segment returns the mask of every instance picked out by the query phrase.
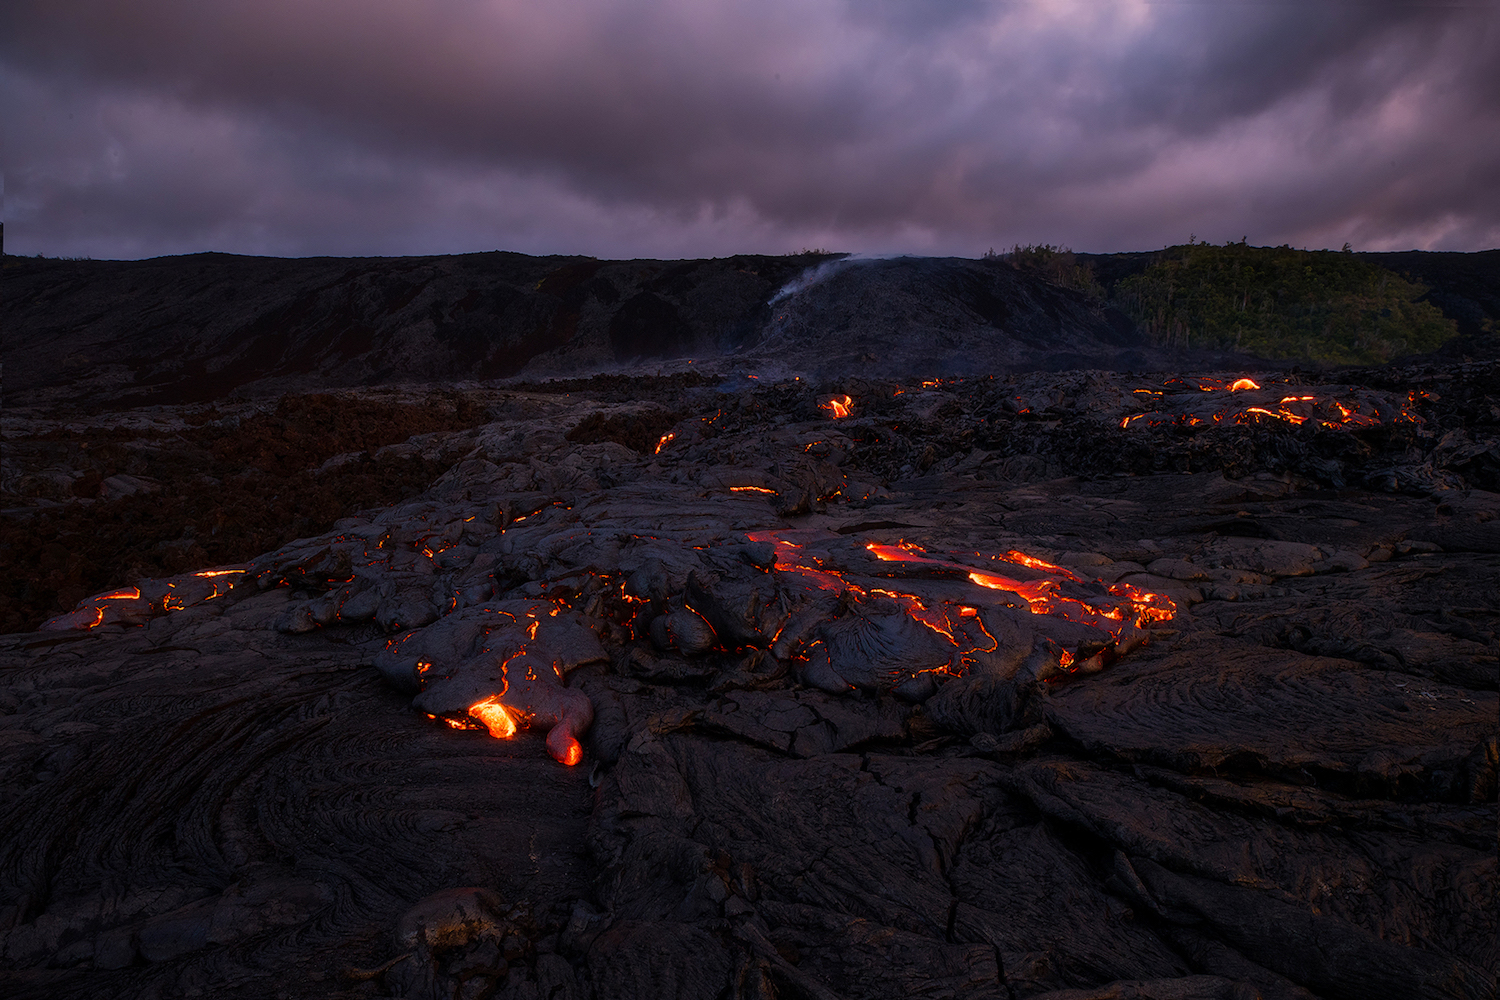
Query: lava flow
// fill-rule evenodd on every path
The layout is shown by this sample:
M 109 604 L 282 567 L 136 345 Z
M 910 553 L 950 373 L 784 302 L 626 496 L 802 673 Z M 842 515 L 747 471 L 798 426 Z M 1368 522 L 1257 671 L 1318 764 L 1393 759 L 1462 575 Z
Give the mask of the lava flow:
M 852 411 L 852 398 L 847 395 L 841 395 L 830 399 L 820 405 L 820 408 L 828 411 L 833 419 L 848 417 Z
M 72 612 L 51 619 L 40 626 L 41 630 L 89 629 L 111 624 L 143 625 L 151 619 L 170 612 L 184 609 L 226 595 L 238 578 L 247 572 L 247 566 L 214 568 L 163 579 L 142 579 L 137 585 L 94 596 L 81 601 Z
M 566 686 L 566 675 L 578 666 L 607 658 L 588 619 L 552 602 L 533 600 L 490 601 L 451 613 L 431 624 L 386 641 L 374 660 L 376 668 L 400 687 L 415 694 L 413 706 L 457 729 L 483 728 L 496 738 L 510 739 L 522 728 L 545 728 L 547 751 L 560 762 L 573 766 L 583 758 L 579 738 L 593 722 L 593 707 L 587 696 Z
M 1159 390 L 1137 389 L 1133 393 L 1147 397 L 1156 409 L 1127 415 L 1119 419 L 1120 428 L 1173 426 L 1188 427 L 1222 424 L 1253 424 L 1268 420 L 1299 426 L 1305 424 L 1325 429 L 1374 427 L 1386 423 L 1422 423 L 1422 419 L 1413 410 L 1418 395 L 1414 392 L 1402 403 L 1369 391 L 1358 391 L 1343 387 L 1333 387 L 1322 395 L 1303 392 L 1288 392 L 1286 387 L 1262 386 L 1249 377 L 1230 381 L 1212 378 L 1192 379 L 1174 378 L 1163 384 L 1165 388 L 1174 391 L 1169 395 Z M 1206 399 L 1196 393 L 1228 393 L 1234 397 L 1232 403 L 1216 395 Z
M 1055 616 L 1103 629 L 1117 640 L 1127 623 L 1137 628 L 1170 620 L 1176 613 L 1175 603 L 1163 595 L 1144 592 L 1127 584 L 1114 584 L 1108 593 L 1121 599 L 1110 604 L 1094 604 L 1080 597 L 1065 596 L 1060 591 L 1060 580 L 1083 584 L 1080 577 L 1066 569 L 1014 550 L 992 558 L 1048 573 L 1048 577 L 1037 580 L 1025 580 L 928 556 L 921 548 L 911 544 L 891 545 L 871 542 L 865 547 L 882 561 L 918 563 L 967 573 L 969 581 L 984 588 L 1012 593 L 1025 600 L 1031 613 Z
M 506 740 L 529 728 L 543 729 L 548 752 L 562 764 L 578 764 L 595 711 L 588 695 L 567 683 L 571 670 L 612 658 L 600 639 L 617 644 L 645 639 L 681 657 L 716 656 L 790 665 L 803 683 L 837 695 L 859 689 L 920 702 L 936 694 L 938 682 L 972 672 L 1027 669 L 1040 681 L 1100 669 L 1145 640 L 1144 627 L 1171 619 L 1177 609 L 1167 597 L 1087 580 L 1062 565 L 1014 549 L 995 554 L 934 554 L 911 542 L 867 542 L 822 529 L 749 531 L 736 543 L 645 535 L 601 537 L 588 528 L 532 526 L 532 518 L 550 508 L 526 506 L 533 514 L 458 517 L 445 527 L 417 515 L 397 531 L 350 528 L 322 539 L 301 541 L 250 566 L 213 569 L 103 593 L 47 627 L 88 628 L 111 622 L 134 624 L 219 596 L 237 579 L 250 579 L 262 590 L 281 587 L 324 592 L 291 605 L 276 618 L 275 628 L 296 635 L 335 625 L 372 624 L 390 634 L 372 660 L 385 676 L 413 696 L 414 708 L 455 728 L 482 730 Z M 579 566 L 526 598 L 500 596 L 489 561 L 464 569 L 486 537 L 493 553 L 515 552 L 512 531 L 578 554 Z M 746 484 L 728 488 L 739 496 L 775 495 L 770 487 Z M 617 575 L 602 568 L 626 559 L 636 569 Z M 676 583 L 662 574 L 676 565 Z
M 467 711 L 469 715 L 481 722 L 493 737 L 503 739 L 515 737 L 519 727 L 516 714 L 499 701 L 499 695 L 493 695 L 472 705 Z
M 932 556 L 915 544 L 867 542 L 862 549 L 879 561 L 929 568 L 935 581 L 961 575 L 972 586 L 1015 595 L 1029 615 L 1048 616 L 1085 627 L 1082 633 L 1062 626 L 1038 629 L 1055 645 L 1060 674 L 1097 669 L 1145 641 L 1145 627 L 1171 620 L 1177 608 L 1169 598 L 1122 583 L 1107 587 L 1100 581 L 1087 582 L 1068 569 L 1013 549 L 989 560 L 1013 565 L 1017 571 L 1005 573 Z M 816 591 L 839 595 L 848 615 L 858 619 L 878 620 L 892 604 L 913 623 L 944 640 L 938 646 L 906 638 L 907 648 L 888 651 L 902 665 L 883 674 L 898 691 L 932 675 L 962 673 L 974 655 L 999 652 L 999 642 L 985 622 L 986 615 L 1003 615 L 1005 609 L 988 599 L 928 598 L 913 592 L 930 586 L 857 584 L 784 531 L 750 532 L 751 541 L 776 545 L 776 571 L 802 580 Z M 804 662 L 809 683 L 836 691 L 840 684 L 823 682 L 831 675 L 847 681 L 830 649 L 838 639 L 839 612 L 830 605 L 826 621 L 781 626 L 772 649 Z M 862 651 L 878 659 L 884 651 L 866 639 Z M 1028 570 L 1039 575 L 1023 579 Z M 796 634 L 784 637 L 790 627 Z

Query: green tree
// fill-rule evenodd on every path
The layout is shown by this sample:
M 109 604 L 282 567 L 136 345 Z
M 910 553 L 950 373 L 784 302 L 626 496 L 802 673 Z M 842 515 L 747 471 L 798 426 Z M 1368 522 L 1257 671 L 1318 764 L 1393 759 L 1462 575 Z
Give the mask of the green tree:
M 1080 291 L 1094 298 L 1103 300 L 1106 292 L 1098 283 L 1091 268 L 1079 263 L 1073 251 L 1069 248 L 1044 244 L 1022 246 L 1018 244 L 1001 256 L 992 250 L 984 256 L 988 259 L 998 257 L 1020 270 L 1038 275 L 1055 284 Z
M 1201 242 L 1169 248 L 1149 268 L 1118 283 L 1114 300 L 1157 345 L 1246 351 L 1267 358 L 1302 358 L 1333 363 L 1380 364 L 1405 354 L 1431 351 L 1456 333 L 1456 324 L 1423 298 L 1428 289 L 1350 253 L 1251 247 L 1242 242 L 1218 246 Z

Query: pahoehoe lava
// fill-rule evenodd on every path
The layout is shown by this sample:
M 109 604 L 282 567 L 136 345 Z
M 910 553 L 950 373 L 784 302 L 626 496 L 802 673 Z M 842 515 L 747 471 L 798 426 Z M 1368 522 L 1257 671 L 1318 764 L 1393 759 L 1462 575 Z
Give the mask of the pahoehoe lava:
M 434 386 L 356 384 L 307 395 L 193 399 L 191 375 L 163 363 L 149 401 L 141 366 L 89 411 L 58 405 L 61 381 L 7 414 L 6 545 L 25 545 L 27 526 L 108 527 L 157 503 L 177 513 L 166 537 L 204 563 L 98 548 L 119 572 L 90 596 L 57 585 L 0 648 L 0 985 L 7 997 L 44 997 L 965 998 L 1020 1000 L 1493 997 L 1499 968 L 1496 860 L 1500 636 L 1500 363 L 1435 359 L 1366 370 L 1017 371 L 841 378 L 832 348 L 792 380 L 718 372 Z M 604 353 L 703 336 L 694 280 L 738 297 L 735 268 L 636 275 L 573 259 L 532 275 Z M 830 314 L 757 313 L 794 270 L 743 293 L 745 323 L 772 349 Z M 207 511 L 238 483 L 265 498 L 266 523 L 221 544 Z M 1073 308 L 1065 289 L 1018 287 L 1007 308 Z M 678 311 L 679 327 L 643 298 L 611 330 L 602 281 L 626 304 L 649 293 Z M 276 495 L 318 501 L 294 524 Z

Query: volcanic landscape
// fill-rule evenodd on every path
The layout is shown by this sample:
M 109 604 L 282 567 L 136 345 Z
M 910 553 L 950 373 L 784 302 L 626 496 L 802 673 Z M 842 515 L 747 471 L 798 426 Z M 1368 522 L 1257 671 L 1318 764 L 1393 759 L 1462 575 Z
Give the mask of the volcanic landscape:
M 1113 306 L 1001 260 L 850 260 L 823 254 L 663 263 L 479 254 L 460 257 L 292 261 L 208 255 L 129 262 L 5 259 L 1 310 L 7 330 L 0 687 L 0 982 L 7 997 L 679 998 L 1205 1000 L 1494 997 L 1500 965 L 1496 858 L 1500 635 L 1500 360 L 1473 322 L 1444 350 L 1381 367 L 1329 368 L 1154 346 Z

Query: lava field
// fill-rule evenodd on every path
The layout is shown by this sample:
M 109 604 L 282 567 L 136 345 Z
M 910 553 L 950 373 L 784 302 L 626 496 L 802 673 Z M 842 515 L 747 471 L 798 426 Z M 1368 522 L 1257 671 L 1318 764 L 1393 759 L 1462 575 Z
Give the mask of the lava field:
M 0 647 L 0 985 L 17 997 L 810 998 L 1271 1000 L 1494 997 L 1500 965 L 1496 859 L 1500 636 L 1500 363 L 1436 363 L 1347 371 L 1050 372 L 930 379 L 613 376 L 455 388 L 355 387 L 306 396 L 6 415 L 7 561 L 16 565 Z

